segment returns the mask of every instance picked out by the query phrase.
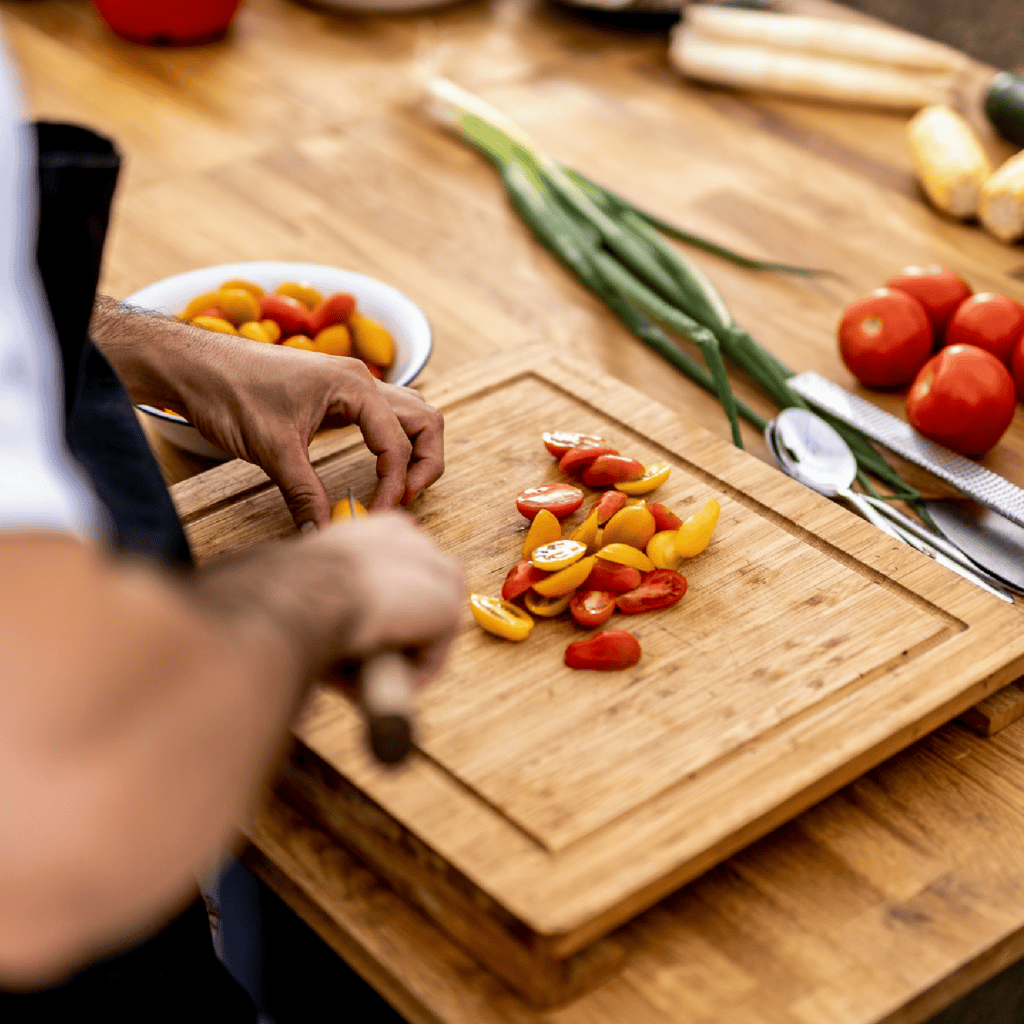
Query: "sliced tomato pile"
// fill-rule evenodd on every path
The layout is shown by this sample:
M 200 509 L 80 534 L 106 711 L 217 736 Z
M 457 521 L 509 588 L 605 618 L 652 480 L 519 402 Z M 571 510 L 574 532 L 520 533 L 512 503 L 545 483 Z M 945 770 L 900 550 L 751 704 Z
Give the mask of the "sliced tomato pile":
M 568 617 L 582 629 L 597 629 L 609 623 L 615 614 L 635 616 L 673 607 L 685 596 L 688 585 L 678 566 L 707 549 L 719 517 L 720 505 L 713 497 L 684 519 L 662 503 L 647 504 L 641 496 L 665 482 L 671 471 L 667 463 L 642 464 L 600 437 L 589 433 L 559 431 L 542 434 L 542 442 L 562 470 L 587 488 L 604 489 L 573 523 L 568 521 L 584 504 L 584 490 L 574 482 L 546 481 L 523 489 L 514 500 L 517 510 L 531 524 L 523 540 L 520 561 L 507 572 L 498 598 L 475 594 L 469 599 L 475 620 L 486 630 L 507 640 L 525 641 L 536 618 Z M 607 671 L 632 667 L 641 657 L 640 642 L 626 630 L 611 628 L 568 644 L 564 661 L 569 668 Z

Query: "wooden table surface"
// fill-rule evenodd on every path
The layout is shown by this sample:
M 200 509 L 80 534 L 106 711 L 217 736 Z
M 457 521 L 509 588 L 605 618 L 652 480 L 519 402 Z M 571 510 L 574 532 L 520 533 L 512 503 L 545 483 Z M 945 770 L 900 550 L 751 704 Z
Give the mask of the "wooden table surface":
M 698 88 L 680 81 L 667 62 L 664 29 L 626 29 L 525 0 L 466 3 L 416 16 L 341 16 L 284 0 L 248 0 L 230 40 L 198 49 L 163 50 L 132 46 L 112 38 L 84 0 L 0 3 L 33 115 L 81 121 L 116 138 L 126 157 L 106 260 L 103 289 L 118 297 L 163 276 L 204 265 L 250 259 L 295 259 L 347 266 L 398 285 L 424 308 L 435 330 L 436 350 L 422 380 L 429 383 L 477 356 L 536 342 L 582 357 L 727 438 L 729 430 L 716 402 L 637 343 L 538 246 L 509 210 L 495 175 L 475 154 L 420 116 L 415 70 L 435 67 L 507 110 L 559 158 L 672 220 L 758 256 L 831 268 L 839 276 L 814 281 L 762 275 L 696 254 L 738 318 L 789 365 L 854 385 L 835 354 L 834 331 L 840 308 L 907 262 L 939 262 L 962 272 L 975 287 L 1024 297 L 1024 252 L 931 212 L 919 199 L 902 136 L 907 116 Z M 787 1022 L 922 1021 L 1024 953 L 1024 722 L 986 740 L 952 723 L 671 896 L 621 930 L 631 953 L 623 973 L 559 1010 L 532 1012 L 284 803 L 272 798 L 252 833 L 245 859 L 411 1020 L 417 1022 Z M 1020 412 L 1010 434 L 984 464 L 1024 485 L 1024 424 Z M 169 479 L 182 480 L 207 466 L 156 444 Z M 775 410 L 739 379 L 738 393 L 768 416 Z M 748 449 L 766 458 L 760 438 L 746 430 Z M 964 92 L 964 104 L 976 102 L 978 77 Z M 898 413 L 898 396 L 873 397 Z M 989 137 L 995 156 L 1010 151 Z

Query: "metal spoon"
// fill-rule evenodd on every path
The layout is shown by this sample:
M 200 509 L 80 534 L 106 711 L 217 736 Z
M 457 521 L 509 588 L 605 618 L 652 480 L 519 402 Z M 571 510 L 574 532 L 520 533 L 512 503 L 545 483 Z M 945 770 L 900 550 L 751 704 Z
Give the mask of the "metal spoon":
M 851 489 L 857 470 L 855 457 L 839 434 L 821 418 L 805 410 L 793 408 L 783 411 L 765 430 L 766 441 L 784 472 L 827 497 L 843 498 L 871 523 L 891 536 L 903 541 L 1007 602 L 1013 602 L 1012 596 L 999 581 L 989 576 L 953 545 L 883 502 L 874 502 L 866 495 L 855 492 Z

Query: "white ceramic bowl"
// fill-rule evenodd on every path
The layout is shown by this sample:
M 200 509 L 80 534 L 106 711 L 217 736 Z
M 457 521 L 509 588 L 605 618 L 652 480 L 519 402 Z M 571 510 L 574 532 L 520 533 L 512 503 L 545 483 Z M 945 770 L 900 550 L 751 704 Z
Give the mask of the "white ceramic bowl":
M 346 291 L 355 297 L 359 311 L 377 321 L 390 332 L 395 342 L 395 359 L 387 374 L 388 382 L 400 385 L 410 384 L 426 364 L 432 348 L 432 337 L 429 324 L 421 309 L 406 296 L 390 285 L 356 272 L 318 264 L 280 261 L 230 263 L 203 268 L 170 277 L 140 289 L 122 300 L 128 305 L 173 315 L 179 314 L 191 299 L 232 279 L 247 279 L 271 291 L 286 281 L 306 281 L 323 294 Z M 171 443 L 191 453 L 207 458 L 225 460 L 232 457 L 208 442 L 184 418 L 147 405 L 138 405 L 158 434 Z

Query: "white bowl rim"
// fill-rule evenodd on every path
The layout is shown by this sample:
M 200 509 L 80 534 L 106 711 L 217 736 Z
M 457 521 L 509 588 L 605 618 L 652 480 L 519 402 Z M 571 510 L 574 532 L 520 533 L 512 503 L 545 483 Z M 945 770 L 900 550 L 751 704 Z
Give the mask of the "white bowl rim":
M 283 280 L 313 278 L 325 274 L 340 275 L 356 286 L 375 292 L 401 307 L 414 323 L 414 328 L 421 331 L 425 340 L 422 356 L 412 364 L 400 380 L 387 382 L 400 386 L 406 386 L 414 381 L 429 360 L 433 350 L 433 332 L 428 319 L 419 306 L 397 288 L 381 280 L 362 273 L 331 265 L 294 261 L 245 261 L 206 266 L 163 278 L 135 291 L 120 301 L 122 305 L 171 313 L 175 311 L 160 306 L 147 296 L 149 292 L 161 293 L 170 287 L 192 288 L 204 286 L 190 282 L 203 282 L 210 276 L 226 279 L 273 275 Z M 137 408 L 153 416 L 176 424 L 192 426 L 185 417 L 145 404 L 137 404 Z M 335 290 L 355 290 L 350 287 L 339 286 Z

